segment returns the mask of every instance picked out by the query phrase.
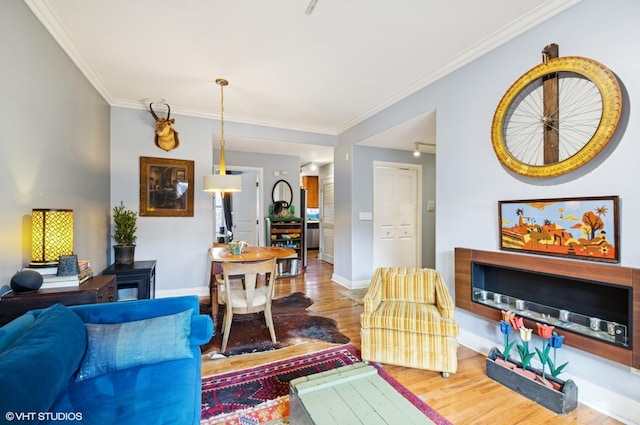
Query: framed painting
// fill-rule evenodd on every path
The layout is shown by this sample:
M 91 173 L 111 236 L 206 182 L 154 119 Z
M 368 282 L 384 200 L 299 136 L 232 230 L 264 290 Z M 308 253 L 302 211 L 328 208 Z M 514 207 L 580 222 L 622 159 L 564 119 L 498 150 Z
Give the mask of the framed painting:
M 140 216 L 181 217 L 193 217 L 194 213 L 194 161 L 147 157 L 140 157 Z
M 572 258 L 576 259 L 609 262 L 620 262 L 619 235 L 618 196 L 609 196 L 605 197 L 590 197 L 507 201 L 498 201 L 500 232 L 500 249 Z

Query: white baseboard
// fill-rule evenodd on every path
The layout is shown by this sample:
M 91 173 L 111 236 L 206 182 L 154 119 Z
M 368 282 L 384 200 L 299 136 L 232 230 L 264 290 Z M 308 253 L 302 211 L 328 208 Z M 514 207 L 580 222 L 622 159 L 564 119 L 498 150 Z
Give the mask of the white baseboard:
M 575 382 L 579 389 L 578 394 L 578 401 L 589 407 L 628 425 L 640 425 L 640 403 L 636 402 L 625 397 L 598 386 L 588 381 L 573 376 L 567 373 L 563 373 L 563 378 L 565 376 Z M 495 343 L 480 337 L 477 335 L 461 329 L 458 339 L 458 342 L 472 350 L 486 356 Z
M 352 281 L 340 276 L 333 273 L 331 280 L 336 283 L 346 288 L 351 290 L 356 289 L 368 287 L 370 284 L 370 279 L 358 281 Z
M 193 287 L 191 288 L 185 288 L 162 290 L 156 290 L 155 297 L 158 298 L 164 298 L 181 296 L 192 295 L 196 295 L 200 297 L 209 296 L 209 287 Z

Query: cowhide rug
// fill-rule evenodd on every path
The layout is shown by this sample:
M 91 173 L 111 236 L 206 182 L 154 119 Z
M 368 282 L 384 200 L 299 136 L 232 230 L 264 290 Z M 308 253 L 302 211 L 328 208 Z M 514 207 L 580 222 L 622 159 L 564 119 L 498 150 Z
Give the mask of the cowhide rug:
M 313 304 L 313 300 L 307 297 L 303 293 L 297 292 L 285 297 L 273 300 L 272 305 L 272 314 L 277 341 L 273 344 L 262 312 L 248 315 L 234 315 L 226 352 L 221 354 L 228 356 L 273 350 L 289 346 L 309 340 L 322 340 L 333 343 L 344 344 L 350 342 L 350 338 L 339 332 L 336 320 L 310 314 L 306 309 Z M 215 335 L 209 343 L 202 347 L 203 354 L 211 355 L 219 352 L 222 340 L 221 328 L 224 306 L 220 306 Z M 211 308 L 206 305 L 201 305 L 201 314 L 210 314 Z

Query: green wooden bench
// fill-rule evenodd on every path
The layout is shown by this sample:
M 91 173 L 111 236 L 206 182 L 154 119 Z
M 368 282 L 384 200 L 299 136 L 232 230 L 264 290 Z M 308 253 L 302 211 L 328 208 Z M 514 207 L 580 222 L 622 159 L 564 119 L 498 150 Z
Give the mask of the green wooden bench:
M 383 424 L 402 425 L 419 424 L 433 424 L 433 422 L 377 374 L 377 369 L 362 362 L 351 365 L 292 380 L 290 384 L 290 425 L 304 425 L 308 424 L 323 425 L 343 424 L 348 425 L 363 424 L 370 425 Z

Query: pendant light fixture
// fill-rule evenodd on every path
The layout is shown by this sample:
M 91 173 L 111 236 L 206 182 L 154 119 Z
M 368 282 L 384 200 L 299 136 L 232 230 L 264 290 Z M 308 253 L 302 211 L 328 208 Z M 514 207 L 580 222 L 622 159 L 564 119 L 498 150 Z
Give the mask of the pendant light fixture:
M 219 174 L 205 175 L 203 178 L 203 186 L 205 192 L 237 192 L 241 191 L 241 177 L 237 175 L 226 174 L 226 168 L 224 154 L 224 148 L 225 144 L 224 135 L 224 87 L 229 84 L 227 80 L 221 78 L 214 80 L 220 86 L 221 94 L 221 105 L 220 120 L 221 124 L 220 141 L 220 151 Z

